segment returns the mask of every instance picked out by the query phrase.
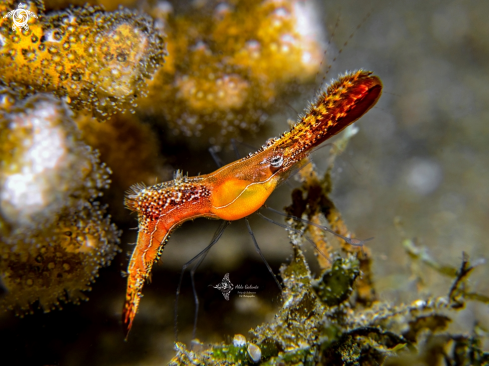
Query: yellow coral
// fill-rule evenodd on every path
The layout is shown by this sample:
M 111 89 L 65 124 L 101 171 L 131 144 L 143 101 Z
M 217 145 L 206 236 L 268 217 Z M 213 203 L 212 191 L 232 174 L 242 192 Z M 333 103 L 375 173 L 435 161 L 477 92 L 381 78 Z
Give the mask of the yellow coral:
M 144 93 L 145 81 L 163 60 L 164 46 L 162 38 L 154 30 L 150 19 L 127 10 L 120 10 L 113 12 L 104 12 L 100 7 L 87 6 L 83 8 L 71 8 L 63 12 L 49 14 L 45 16 L 38 10 L 39 20 L 32 20 L 28 30 L 12 30 L 9 21 L 4 19 L 0 26 L 0 70 L 0 81 L 8 85 L 13 82 L 38 91 L 49 91 L 66 100 L 72 108 L 92 110 L 99 119 L 105 119 L 115 112 L 135 107 L 137 97 Z
M 165 176 L 170 180 L 172 172 L 164 170 L 164 163 L 158 152 L 158 142 L 149 124 L 141 123 L 135 116 L 118 114 L 104 123 L 98 123 L 88 116 L 80 116 L 75 120 L 82 133 L 83 140 L 91 146 L 100 151 L 101 159 L 112 168 L 112 187 L 116 193 L 126 190 L 130 186 L 138 182 L 144 182 L 148 184 L 154 184 L 156 178 L 164 180 Z M 118 196 L 114 201 L 122 203 Z
M 108 217 L 104 217 L 104 210 L 86 201 L 79 203 L 78 207 L 62 210 L 53 218 L 54 222 L 37 230 L 33 229 L 23 234 L 11 235 L 8 239 L 8 243 L 3 242 L 4 237 L 0 237 L 0 269 L 3 285 L 8 292 L 0 300 L 0 308 L 14 309 L 17 313 L 22 314 L 31 310 L 32 303 L 39 300 L 39 304 L 46 312 L 56 307 L 60 308 L 60 301 L 65 302 L 70 301 L 76 303 L 87 298 L 81 291 L 90 291 L 90 284 L 98 275 L 98 269 L 109 264 L 117 251 L 115 244 L 118 240 L 118 234 Z
M 248 68 L 255 79 L 268 79 L 272 82 L 286 82 L 294 79 L 305 80 L 317 72 L 323 57 L 323 49 L 320 38 L 321 30 L 314 16 L 311 2 L 307 2 L 291 0 L 278 2 L 257 0 L 251 1 L 242 1 L 234 0 L 226 7 L 220 4 L 216 9 L 218 20 L 212 32 L 212 38 L 218 44 L 228 49 L 232 56 L 230 63 Z
M 71 117 L 71 111 L 59 100 L 49 94 L 40 94 L 0 109 L 0 269 L 3 284 L 7 292 L 0 300 L 0 308 L 13 308 L 24 313 L 35 300 L 46 310 L 59 306 L 59 300 L 76 302 L 85 297 L 80 291 L 89 290 L 89 285 L 97 275 L 98 268 L 109 263 L 117 252 L 118 231 L 95 200 L 109 184 L 107 168 L 98 161 L 98 154 L 80 140 L 80 134 Z M 9 90 L 4 90 L 0 95 L 9 96 Z
M 175 134 L 211 136 L 215 142 L 244 129 L 255 131 L 266 119 L 278 97 L 282 96 L 291 82 L 306 83 L 319 71 L 324 49 L 321 39 L 321 29 L 314 19 L 312 10 L 304 2 L 292 0 L 287 1 L 236 0 L 225 3 L 214 1 L 209 2 L 202 8 L 195 8 L 187 14 L 173 15 L 169 7 L 156 6 L 148 10 L 168 36 L 167 41 L 169 53 L 165 66 L 159 70 L 155 78 L 150 84 L 149 98 L 142 100 L 140 111 L 163 115 Z

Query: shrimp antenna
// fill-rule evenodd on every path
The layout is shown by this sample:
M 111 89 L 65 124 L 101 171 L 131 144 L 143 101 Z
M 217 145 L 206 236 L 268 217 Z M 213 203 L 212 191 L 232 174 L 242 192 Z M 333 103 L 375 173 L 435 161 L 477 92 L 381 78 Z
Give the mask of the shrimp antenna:
M 258 212 L 259 217 L 260 216 L 267 221 L 278 226 L 294 232 L 299 234 L 303 234 L 303 232 L 290 226 L 286 224 L 282 224 L 271 219 Z M 328 261 L 331 259 L 327 257 L 310 238 L 304 236 L 305 239 L 314 247 L 316 251 Z
M 239 154 L 238 144 L 244 145 L 245 147 L 249 148 L 254 151 L 258 150 L 254 147 L 250 145 L 243 142 L 238 142 L 236 139 L 232 138 L 231 141 L 231 145 L 234 152 L 237 158 L 237 159 L 241 159 L 242 157 L 240 153 Z M 217 166 L 220 168 L 225 165 L 223 161 L 218 155 L 215 146 L 211 146 L 208 150 Z
M 337 31 L 341 17 L 341 11 L 339 11 L 336 20 L 333 30 L 330 37 L 328 38 L 327 43 L 325 49 L 323 53 L 323 56 L 321 60 L 319 69 L 316 74 L 315 77 L 315 82 L 317 82 L 317 78 L 321 69 L 322 69 L 324 60 L 327 55 L 331 45 L 333 39 L 334 39 L 336 31 Z M 325 73 L 323 77 L 323 81 L 331 69 L 332 65 L 332 63 L 330 63 L 325 71 Z
M 257 151 L 258 149 L 254 146 L 241 141 L 237 141 L 236 139 L 232 138 L 231 141 L 232 146 L 237 158 L 240 159 L 242 158 L 242 155 L 239 153 L 238 144 L 243 146 L 253 151 Z
M 217 166 L 220 168 L 224 165 L 224 163 L 220 157 L 217 154 L 216 148 L 213 146 L 208 149 L 208 150 Z
M 367 21 L 371 15 L 371 10 L 361 21 L 349 36 L 344 42 L 342 46 L 338 49 L 337 53 L 331 61 L 328 66 L 323 76 L 322 81 L 324 82 L 333 65 L 351 40 L 352 40 L 354 36 Z M 335 28 L 334 26 L 333 33 L 328 41 L 328 45 L 324 53 L 325 56 L 338 27 L 341 16 L 341 11 L 336 21 Z
M 189 261 L 183 265 L 176 293 L 174 313 L 174 327 L 175 341 L 178 341 L 178 302 L 181 289 L 182 282 L 185 270 L 195 262 L 193 261 L 198 261 L 191 267 L 190 274 L 191 280 L 195 306 L 194 323 L 192 336 L 195 340 L 199 305 L 199 301 L 195 285 L 194 276 L 197 269 L 203 261 L 211 248 L 218 242 L 227 226 L 231 223 L 228 221 L 222 221 L 216 231 L 211 241 L 205 248 Z
M 364 240 L 361 240 L 353 238 L 349 238 L 337 233 L 331 229 L 325 226 L 319 225 L 308 220 L 297 217 L 293 215 L 283 213 L 265 205 L 263 207 L 275 213 L 288 218 L 293 218 L 293 219 L 313 226 L 330 233 L 340 238 L 350 245 L 355 246 L 361 247 L 367 242 L 374 239 L 374 237 L 369 238 Z
M 248 231 L 254 243 L 255 247 L 256 250 L 265 264 L 269 271 L 273 277 L 276 283 L 279 288 L 281 293 L 282 293 L 282 287 L 279 282 L 270 266 L 264 256 L 260 249 L 253 232 L 249 223 L 249 221 L 247 217 L 243 218 L 245 219 L 247 226 Z
M 236 139 L 232 138 L 231 141 L 231 143 L 233 150 L 234 151 L 237 158 L 238 159 L 242 158 L 241 157 L 241 153 L 240 155 L 239 150 L 238 148 Z

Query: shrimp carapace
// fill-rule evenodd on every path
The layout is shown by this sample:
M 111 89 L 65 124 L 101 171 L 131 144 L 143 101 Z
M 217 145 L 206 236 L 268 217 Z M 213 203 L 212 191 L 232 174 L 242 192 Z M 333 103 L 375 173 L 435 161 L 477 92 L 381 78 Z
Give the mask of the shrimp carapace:
M 138 308 L 144 282 L 149 278 L 152 266 L 159 258 L 172 230 L 188 220 L 202 217 L 232 221 L 248 216 L 260 208 L 278 185 L 290 175 L 292 168 L 311 153 L 312 149 L 357 120 L 376 104 L 382 92 L 382 84 L 379 78 L 370 72 L 361 70 L 341 76 L 319 95 L 316 102 L 312 104 L 297 124 L 279 138 L 269 139 L 262 148 L 246 157 L 224 166 L 213 173 L 196 177 L 185 177 L 178 171 L 174 180 L 149 187 L 138 185 L 133 186 L 126 196 L 125 204 L 129 209 L 138 213 L 139 229 L 137 243 L 128 266 L 128 282 L 123 317 L 127 335 L 130 330 Z

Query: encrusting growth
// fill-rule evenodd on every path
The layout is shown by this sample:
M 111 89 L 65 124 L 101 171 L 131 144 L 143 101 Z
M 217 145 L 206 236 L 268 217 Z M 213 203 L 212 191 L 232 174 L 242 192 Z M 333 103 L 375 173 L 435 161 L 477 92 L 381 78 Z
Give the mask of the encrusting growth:
M 130 329 L 138 308 L 144 282 L 149 277 L 152 266 L 158 259 L 171 232 L 183 222 L 200 217 L 228 220 L 238 220 L 251 214 L 260 208 L 275 189 L 313 149 L 357 120 L 376 104 L 382 92 L 382 84 L 379 78 L 368 72 L 360 70 L 342 76 L 328 87 L 295 126 L 279 138 L 269 139 L 261 149 L 245 158 L 229 164 L 212 173 L 195 177 L 186 177 L 179 173 L 173 181 L 146 187 L 139 185 L 133 186 L 126 198 L 126 204 L 129 209 L 138 213 L 139 227 L 138 239 L 128 269 L 128 281 L 126 297 L 123 313 L 123 320 L 128 333 Z
M 318 249 L 317 258 L 321 269 L 329 269 L 332 264 L 332 248 L 325 236 L 325 231 L 320 227 L 323 225 L 322 216 L 326 219 L 327 225 L 335 233 L 347 238 L 351 238 L 352 234 L 348 229 L 338 209 L 330 197 L 332 188 L 331 175 L 332 164 L 328 169 L 324 177 L 320 179 L 312 164 L 308 164 L 298 174 L 303 183 L 302 187 L 294 190 L 292 194 L 292 204 L 284 209 L 289 216 L 289 224 L 298 230 L 306 224 L 299 221 L 294 221 L 294 218 L 301 217 L 305 214 L 308 219 L 307 230 Z M 337 237 L 344 253 L 353 254 L 357 259 L 363 275 L 355 281 L 356 295 L 356 301 L 367 305 L 373 303 L 377 298 L 373 287 L 372 258 L 369 248 L 362 245 L 354 246 L 341 238 Z
M 391 300 L 379 301 L 370 308 L 361 307 L 352 297 L 352 284 L 358 280 L 361 265 L 352 254 L 343 258 L 336 253 L 332 258 L 332 266 L 317 277 L 312 274 L 301 248 L 304 239 L 289 230 L 289 237 L 293 246 L 293 256 L 289 264 L 282 264 L 280 271 L 284 286 L 282 294 L 284 301 L 275 316 L 252 330 L 249 339 L 237 333 L 232 342 L 220 342 L 190 349 L 180 342 L 175 343 L 176 354 L 169 365 L 195 364 L 246 365 L 252 361 L 261 365 L 320 365 L 337 366 L 352 365 L 421 366 L 444 365 L 488 365 L 489 353 L 484 351 L 482 342 L 486 336 L 477 322 L 464 328 L 463 332 L 453 330 L 449 324 L 461 316 L 460 312 L 470 300 L 488 304 L 488 296 L 473 292 L 467 280 L 473 269 L 481 264 L 477 260 L 471 263 L 465 254 L 459 269 L 451 267 L 456 273 L 447 296 L 420 298 L 408 304 L 394 305 Z

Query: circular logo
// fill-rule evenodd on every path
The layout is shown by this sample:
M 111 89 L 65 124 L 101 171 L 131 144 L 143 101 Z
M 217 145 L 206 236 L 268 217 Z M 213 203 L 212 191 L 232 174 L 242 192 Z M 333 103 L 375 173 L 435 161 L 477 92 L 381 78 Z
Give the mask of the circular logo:
M 24 28 L 24 27 L 28 29 L 27 23 L 29 19 L 29 12 L 24 9 L 20 9 L 15 10 L 13 16 L 12 15 L 14 25 L 20 28 Z
M 38 18 L 36 14 L 28 10 L 27 9 L 27 5 L 20 3 L 18 7 L 18 9 L 12 11 L 7 14 L 4 18 L 8 17 L 12 17 L 13 22 L 12 29 L 14 31 L 16 27 L 20 29 L 24 29 L 27 31 L 29 28 L 27 24 L 31 16 L 37 18 Z

